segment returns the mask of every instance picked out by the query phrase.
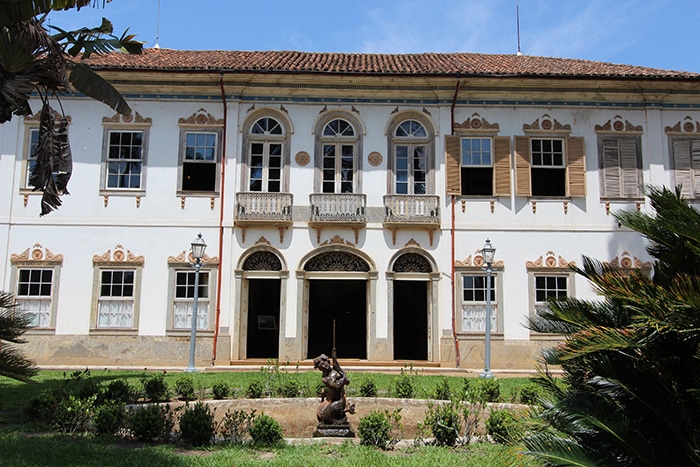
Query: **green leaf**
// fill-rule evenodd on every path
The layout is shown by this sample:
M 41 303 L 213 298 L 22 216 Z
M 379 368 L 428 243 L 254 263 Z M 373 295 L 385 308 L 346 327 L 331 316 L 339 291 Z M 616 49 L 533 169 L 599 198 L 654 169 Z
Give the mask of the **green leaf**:
M 70 74 L 70 82 L 77 90 L 94 99 L 104 103 L 122 115 L 130 115 L 131 109 L 124 98 L 121 95 L 113 86 L 88 66 L 82 63 L 76 63 Z

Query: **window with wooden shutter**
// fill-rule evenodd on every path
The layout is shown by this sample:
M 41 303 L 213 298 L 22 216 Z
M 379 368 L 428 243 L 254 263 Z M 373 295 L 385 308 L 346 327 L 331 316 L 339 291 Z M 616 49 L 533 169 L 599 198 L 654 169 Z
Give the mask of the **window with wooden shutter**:
M 672 143 L 673 157 L 673 161 L 674 185 L 681 186 L 681 191 L 682 195 L 688 198 L 696 198 L 698 189 L 700 186 L 700 139 L 674 138 Z
M 509 196 L 511 193 L 511 169 L 510 146 L 510 137 L 494 137 L 494 196 Z
M 529 197 L 531 193 L 530 160 L 530 138 L 526 136 L 515 136 L 515 169 L 516 191 L 516 195 Z
M 642 198 L 641 187 L 642 181 L 640 141 L 639 136 L 625 136 L 621 137 L 611 136 L 607 136 L 599 138 L 599 164 L 601 183 L 601 196 L 607 198 Z
M 460 137 L 451 135 L 447 135 L 445 138 L 445 149 L 446 187 L 446 194 L 457 196 L 461 195 L 460 157 Z
M 585 197 L 585 162 L 584 137 L 566 137 L 567 149 L 568 192 L 567 195 L 573 197 Z

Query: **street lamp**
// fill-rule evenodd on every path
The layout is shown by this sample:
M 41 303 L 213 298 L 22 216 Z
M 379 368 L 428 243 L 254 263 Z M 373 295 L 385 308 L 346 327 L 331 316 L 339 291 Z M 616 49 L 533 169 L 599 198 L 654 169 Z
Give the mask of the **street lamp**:
M 200 233 L 191 243 L 191 249 L 192 255 L 195 261 L 192 265 L 195 270 L 195 274 L 193 298 L 193 307 L 191 321 L 190 352 L 189 353 L 189 364 L 185 371 L 188 372 L 196 372 L 195 363 L 195 356 L 196 338 L 199 285 L 199 276 L 201 267 L 203 263 L 201 260 L 204 255 L 205 250 L 207 246 Z
M 484 370 L 480 375 L 480 377 L 487 378 L 493 377 L 490 366 L 491 327 L 491 283 L 492 265 L 494 258 L 496 249 L 493 247 L 489 239 L 486 239 L 486 242 L 481 251 L 484 262 L 483 268 L 486 272 L 486 304 L 485 335 L 485 361 Z

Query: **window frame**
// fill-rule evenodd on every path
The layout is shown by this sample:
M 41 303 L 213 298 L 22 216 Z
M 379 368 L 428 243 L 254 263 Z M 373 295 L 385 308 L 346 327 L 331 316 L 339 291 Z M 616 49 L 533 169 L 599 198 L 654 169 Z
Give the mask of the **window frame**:
M 145 194 L 147 186 L 147 177 L 149 145 L 149 139 L 151 122 L 150 118 L 145 119 L 136 112 L 136 123 L 118 123 L 113 119 L 118 117 L 118 115 L 111 119 L 103 118 L 103 139 L 101 173 L 100 190 L 100 195 L 115 195 L 113 194 L 140 196 Z M 109 169 L 109 165 L 111 160 L 109 156 L 111 146 L 110 143 L 110 137 L 112 133 L 136 133 L 138 132 L 142 133 L 141 146 L 141 156 L 140 161 L 141 167 L 139 177 L 140 186 L 136 188 L 122 187 L 108 187 L 110 174 Z M 120 159 L 113 159 L 116 161 Z
M 643 183 L 643 177 L 641 135 L 627 135 L 598 133 L 598 161 L 600 192 L 601 200 L 642 200 L 644 197 L 640 187 Z M 611 165 L 608 160 L 611 156 L 607 150 L 610 146 L 605 146 L 608 141 L 615 141 L 617 144 L 616 165 Z M 630 148 L 634 153 L 635 167 L 629 167 Z M 634 193 L 629 193 L 628 187 L 630 178 L 634 178 Z
M 139 277 L 137 269 L 132 267 L 101 267 L 97 273 L 96 318 L 94 324 L 95 329 L 100 331 L 109 330 L 115 330 L 134 329 L 136 311 L 136 291 L 139 281 Z M 102 313 L 102 305 L 111 302 L 127 303 L 131 304 L 130 320 L 131 320 L 130 326 L 109 325 L 101 325 L 100 320 Z M 120 273 L 125 274 L 129 272 L 132 273 L 131 284 L 131 295 L 103 295 L 102 292 L 105 286 L 104 277 L 105 273 Z M 125 287 L 127 284 L 123 279 L 119 284 L 111 281 L 112 287 Z
M 31 169 L 36 162 L 37 158 L 33 156 L 34 150 L 33 135 L 36 135 L 36 139 L 38 144 L 39 130 L 38 122 L 30 121 L 25 121 L 24 147 L 21 170 L 23 177 L 20 184 L 20 191 L 28 193 L 35 193 L 40 194 L 40 191 L 33 191 L 33 187 L 30 183 Z
M 431 123 L 421 116 L 410 114 L 401 115 L 390 123 L 388 130 L 388 149 L 391 156 L 389 163 L 389 180 L 388 193 L 415 196 L 434 194 L 434 134 Z M 415 194 L 417 181 L 416 182 L 415 158 L 411 156 L 419 146 L 423 148 L 424 153 L 423 157 L 424 163 L 423 178 L 424 192 Z M 407 174 L 405 182 L 407 188 L 406 193 L 400 193 L 398 189 L 399 179 L 398 156 L 397 152 L 399 147 L 406 147 L 407 166 L 405 170 Z M 411 131 L 412 135 L 398 137 L 397 133 L 401 127 L 410 122 L 414 122 L 421 126 L 425 136 L 416 136 L 415 131 Z
M 498 136 L 496 131 L 478 131 L 473 130 L 455 135 L 445 135 L 446 171 L 446 195 L 477 199 L 481 198 L 492 199 L 500 197 L 510 197 L 512 192 L 511 184 L 512 168 L 511 156 L 512 150 L 510 136 Z M 467 194 L 463 188 L 463 168 L 468 166 L 463 166 L 462 139 L 487 139 L 491 139 L 491 194 Z
M 700 135 L 696 134 L 690 135 L 669 135 L 670 168 L 672 172 L 672 180 L 673 186 L 682 185 L 681 194 L 688 199 L 695 200 L 700 198 L 700 156 L 694 161 L 696 158 L 693 154 L 694 150 L 693 147 L 695 142 L 698 148 L 697 152 L 700 154 Z M 678 168 L 679 162 L 677 154 L 677 146 L 683 142 L 688 142 L 688 167 Z M 689 172 L 682 177 L 688 179 L 689 184 L 684 182 L 679 175 L 679 170 L 686 170 Z
M 180 125 L 179 155 L 178 166 L 178 183 L 177 196 L 183 195 L 192 196 L 201 195 L 208 196 L 217 195 L 220 191 L 221 153 L 222 129 L 213 125 L 209 127 Z M 207 165 L 213 165 L 213 190 L 184 189 L 184 179 L 187 173 L 185 168 L 186 164 Z M 190 146 L 187 145 L 188 136 L 192 134 L 195 135 L 212 135 L 215 137 L 214 146 L 214 161 L 193 159 L 193 160 L 187 159 L 187 150 Z
M 238 192 L 272 193 L 289 193 L 290 147 L 290 137 L 292 130 L 290 122 L 283 116 L 273 109 L 262 109 L 247 119 L 242 129 L 243 139 L 242 143 L 241 172 L 241 188 Z M 275 191 L 269 191 L 269 170 L 270 144 L 280 144 L 280 169 L 279 190 Z M 263 144 L 261 190 L 251 190 L 251 180 L 253 149 L 253 144 Z M 266 133 L 252 133 L 256 125 L 261 119 L 270 119 L 276 121 L 281 130 L 281 134 Z
M 178 286 L 177 281 L 178 273 L 195 274 L 192 264 L 183 261 L 184 255 L 180 257 L 176 258 L 171 257 L 168 265 L 169 282 L 168 289 L 168 309 L 166 321 L 166 335 L 189 335 L 191 332 L 191 320 L 185 326 L 178 328 L 174 326 L 176 321 L 175 314 L 176 304 L 181 303 L 193 303 L 193 298 L 178 298 L 176 291 Z M 202 307 L 205 303 L 207 307 L 206 312 L 207 325 L 206 328 L 197 327 L 197 332 L 204 334 L 213 334 L 215 327 L 215 311 L 216 301 L 215 290 L 216 278 L 218 271 L 218 261 L 214 258 L 205 257 L 200 270 L 200 288 L 207 287 L 207 297 L 203 298 L 200 293 L 198 300 L 198 315 L 202 315 Z M 205 284 L 202 280 L 204 273 L 208 276 Z M 186 287 L 194 287 L 193 284 Z
M 566 292 L 568 298 L 576 298 L 575 281 L 575 273 L 567 267 L 532 267 L 528 266 L 529 311 L 529 316 L 533 318 L 537 317 L 537 309 L 547 304 L 547 302 L 537 301 L 537 294 L 536 279 L 539 277 L 548 277 L 565 278 L 567 287 Z M 541 333 L 530 331 L 530 335 L 535 337 L 540 336 L 545 338 L 550 335 L 549 333 Z M 553 336 L 558 336 L 558 334 L 551 334 Z
M 482 329 L 465 329 L 464 322 L 467 318 L 465 315 L 465 308 L 469 303 L 473 306 L 483 307 L 484 315 L 486 311 L 486 300 L 480 301 L 467 301 L 464 297 L 464 281 L 466 277 L 482 277 L 485 286 L 487 273 L 482 267 L 473 267 L 459 267 L 455 269 L 459 286 L 455 288 L 456 292 L 457 309 L 460 310 L 460 316 L 456 324 L 458 333 L 467 336 L 485 336 L 485 321 L 481 320 L 483 327 Z M 495 288 L 492 292 L 491 311 L 492 318 L 491 333 L 492 336 L 504 335 L 503 313 L 502 305 L 503 301 L 503 266 L 496 267 L 492 267 L 491 280 Z
M 364 131 L 363 126 L 355 117 L 344 112 L 330 112 L 317 122 L 315 133 L 315 169 L 316 173 L 314 187 L 314 193 L 339 194 L 362 194 L 362 172 L 363 168 L 362 153 L 362 135 Z M 334 181 L 334 189 L 331 193 L 324 191 L 324 150 L 325 146 L 334 146 L 335 150 Z M 342 171 L 343 146 L 351 146 L 353 154 L 352 159 L 353 163 L 352 174 L 352 191 L 348 192 L 343 191 L 343 184 Z M 353 130 L 353 136 L 332 135 L 328 136 L 324 134 L 327 127 L 333 122 L 339 120 L 347 123 Z

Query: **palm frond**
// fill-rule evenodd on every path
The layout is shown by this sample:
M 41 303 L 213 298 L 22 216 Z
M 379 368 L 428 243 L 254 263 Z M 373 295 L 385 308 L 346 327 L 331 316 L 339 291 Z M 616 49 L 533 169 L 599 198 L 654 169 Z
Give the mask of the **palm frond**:
M 93 70 L 83 63 L 75 63 L 70 74 L 70 82 L 77 90 L 94 99 L 104 103 L 122 115 L 129 115 L 132 111 L 126 101 L 116 89 L 108 82 Z
M 54 10 L 66 10 L 74 8 L 79 9 L 90 4 L 99 5 L 95 0 L 3 0 L 0 4 L 0 27 L 4 27 Z

